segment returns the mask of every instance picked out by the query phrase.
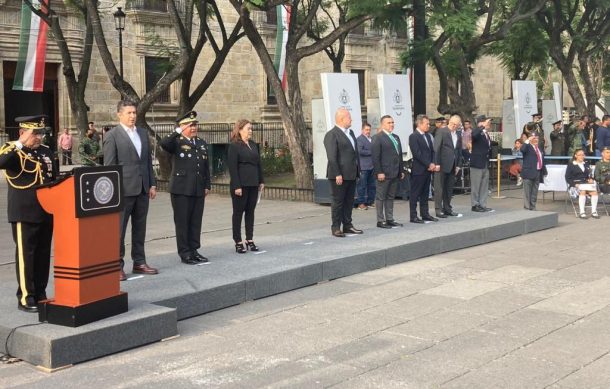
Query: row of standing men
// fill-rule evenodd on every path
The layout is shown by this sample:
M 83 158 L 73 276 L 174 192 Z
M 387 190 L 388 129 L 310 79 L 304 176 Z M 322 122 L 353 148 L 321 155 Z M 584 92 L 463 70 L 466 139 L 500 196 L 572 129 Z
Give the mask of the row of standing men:
M 369 181 L 370 176 L 375 182 L 375 206 L 377 217 L 377 227 L 385 229 L 402 226 L 394 217 L 393 206 L 399 181 L 406 173 L 410 174 L 410 209 L 409 222 L 422 225 L 426 221 L 437 222 L 441 219 L 460 216 L 454 210 L 451 203 L 455 180 L 463 164 L 462 134 L 458 130 L 463 126 L 459 115 L 452 115 L 445 126 L 437 129 L 433 137 L 430 133 L 430 119 L 424 115 L 417 115 L 415 131 L 409 136 L 408 144 L 412 158 L 410 172 L 406 169 L 400 139 L 394 132 L 394 119 L 387 114 L 380 119 L 380 130 L 375 136 L 370 137 L 370 125 L 365 124 L 363 133 L 357 139 L 351 129 L 351 116 L 348 110 L 341 108 L 335 112 L 335 126 L 325 135 L 324 142 L 328 161 L 327 174 L 331 191 L 331 234 L 336 237 L 346 237 L 345 233 L 362 234 L 362 230 L 353 226 L 352 217 L 355 191 L 358 179 Z M 484 115 L 476 116 L 476 128 L 472 128 L 470 143 L 471 210 L 476 213 L 493 211 L 487 205 L 489 178 L 488 166 L 491 154 L 492 142 L 489 134 L 492 120 Z M 528 137 L 521 150 L 523 154 L 524 209 L 536 210 L 538 186 L 546 174 L 543 146 L 538 146 L 541 139 L 535 132 L 535 125 L 528 126 Z M 435 217 L 430 214 L 428 205 L 429 189 L 433 176 Z M 419 203 L 419 216 L 416 210 Z

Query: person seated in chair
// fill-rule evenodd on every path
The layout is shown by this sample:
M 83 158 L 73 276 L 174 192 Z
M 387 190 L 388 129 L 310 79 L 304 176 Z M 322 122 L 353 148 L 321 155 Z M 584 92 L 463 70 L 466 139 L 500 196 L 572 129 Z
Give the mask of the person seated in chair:
M 601 160 L 596 163 L 594 171 L 594 177 L 596 182 L 598 183 L 599 189 L 601 193 L 610 194 L 610 146 L 604 146 L 601 151 Z
M 585 211 L 586 197 L 588 194 L 591 199 L 591 216 L 596 219 L 599 219 L 597 208 L 598 199 L 597 186 L 593 178 L 592 172 L 590 168 L 589 163 L 585 161 L 585 153 L 583 149 L 576 149 L 569 164 L 566 169 L 565 178 L 570 188 L 575 188 L 578 193 L 579 212 L 579 216 L 582 220 L 587 218 Z
M 509 172 L 510 176 L 517 178 L 517 186 L 521 186 L 523 181 L 522 180 L 521 173 L 523 161 L 523 155 L 520 149 L 523 143 L 520 138 L 514 141 L 514 146 L 511 151 L 512 155 L 516 157 L 516 159 L 512 161 L 509 168 Z

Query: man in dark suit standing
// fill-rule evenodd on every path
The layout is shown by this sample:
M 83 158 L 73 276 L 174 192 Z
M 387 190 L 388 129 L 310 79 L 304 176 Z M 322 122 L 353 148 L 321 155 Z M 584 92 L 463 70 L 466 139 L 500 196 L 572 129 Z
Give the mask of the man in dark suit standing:
M 402 165 L 402 150 L 399 137 L 393 133 L 394 127 L 394 121 L 392 117 L 388 115 L 383 115 L 380 120 L 381 131 L 374 136 L 372 142 L 372 151 L 374 171 L 376 178 L 376 195 L 377 227 L 382 228 L 391 228 L 395 226 L 402 226 L 402 224 L 395 222 L 393 215 L 393 206 L 399 179 L 403 178 Z
M 428 132 L 430 128 L 430 122 L 428 117 L 424 115 L 418 115 L 416 118 L 416 129 L 409 137 L 409 145 L 412 155 L 410 206 L 410 222 L 415 223 L 422 224 L 426 221 L 438 221 L 438 219 L 429 215 L 428 200 L 428 192 L 431 180 L 432 173 L 435 169 L 433 139 Z M 420 211 L 421 219 L 417 215 L 417 205 L 418 201 L 420 205 Z
M 489 172 L 488 165 L 491 153 L 491 140 L 488 132 L 491 127 L 491 119 L 483 115 L 479 115 L 476 119 L 477 127 L 472 130 L 472 149 L 470 159 L 471 197 L 471 210 L 475 212 L 487 212 L 493 210 L 486 207 L 489 190 Z
M 330 183 L 332 200 L 331 207 L 331 215 L 332 219 L 331 234 L 336 237 L 345 237 L 345 233 L 363 234 L 363 231 L 355 228 L 352 223 L 352 213 L 356 183 L 359 173 L 359 165 L 356 140 L 353 132 L 350 128 L 352 119 L 348 110 L 340 107 L 335 114 L 335 126 L 325 134 L 324 143 L 327 155 L 327 177 Z
M 126 276 L 123 270 L 125 249 L 125 235 L 128 222 L 131 217 L 132 239 L 131 257 L 133 261 L 133 273 L 140 274 L 158 274 L 158 270 L 147 265 L 144 246 L 149 199 L 154 199 L 156 195 L 156 180 L 153 172 L 151 151 L 147 131 L 136 127 L 136 104 L 129 101 L 120 101 L 117 105 L 117 113 L 119 121 L 119 125 L 107 132 L 103 143 L 104 165 L 122 165 L 123 179 L 124 208 L 121 219 L 122 224 L 120 250 L 121 273 L 120 274 L 121 280 L 126 280 Z
M 357 199 L 358 209 L 363 210 L 367 210 L 369 206 L 372 206 L 375 200 L 376 189 L 375 182 L 375 178 L 373 172 L 373 166 L 371 146 L 371 125 L 365 122 L 362 127 L 362 133 L 357 139 L 357 146 L 359 158 L 360 170 L 360 177 L 357 186 Z
M 208 259 L 197 251 L 200 247 L 201 230 L 205 199 L 211 187 L 207 144 L 204 140 L 197 137 L 198 123 L 196 111 L 190 111 L 177 120 L 178 127 L 173 134 L 166 136 L 160 143 L 161 147 L 173 156 L 172 172 L 170 182 L 171 201 L 174 217 L 178 253 L 183 263 L 191 265 L 208 262 Z
M 521 147 L 521 152 L 523 155 L 523 162 L 521 176 L 523 180 L 524 200 L 524 208 L 530 210 L 536 210 L 536 206 L 538 190 L 539 185 L 547 174 L 546 167 L 544 161 L 544 151 L 539 147 L 539 136 L 531 135 L 524 143 Z
M 437 130 L 434 139 L 434 154 L 435 164 L 434 189 L 435 212 L 437 217 L 444 218 L 448 216 L 459 216 L 453 210 L 451 204 L 455 179 L 461 167 L 462 153 L 461 137 L 457 134 L 457 130 L 461 125 L 461 119 L 459 115 L 453 115 L 449 120 L 447 126 Z

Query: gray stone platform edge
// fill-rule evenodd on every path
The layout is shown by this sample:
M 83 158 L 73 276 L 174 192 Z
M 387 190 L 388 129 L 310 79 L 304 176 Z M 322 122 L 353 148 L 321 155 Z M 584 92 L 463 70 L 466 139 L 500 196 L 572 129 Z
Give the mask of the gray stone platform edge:
M 139 306 L 126 313 L 75 329 L 45 324 L 17 328 L 9 340 L 8 347 L 11 355 L 44 369 L 52 370 L 134 348 L 178 335 L 177 321 L 211 312 L 249 301 L 339 278 L 441 253 L 478 245 L 558 226 L 558 213 L 539 212 L 529 218 L 476 229 L 443 235 L 354 255 L 304 265 L 256 277 L 170 298 Z M 4 351 L 4 344 L 8 335 L 14 329 L 0 325 L 0 350 Z

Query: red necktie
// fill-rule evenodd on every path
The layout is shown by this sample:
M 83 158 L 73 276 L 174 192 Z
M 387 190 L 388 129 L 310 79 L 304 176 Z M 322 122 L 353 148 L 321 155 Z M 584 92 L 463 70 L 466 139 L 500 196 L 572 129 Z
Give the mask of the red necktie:
M 542 161 L 540 152 L 537 146 L 534 146 L 535 151 L 537 156 L 537 170 L 541 170 L 542 168 Z

